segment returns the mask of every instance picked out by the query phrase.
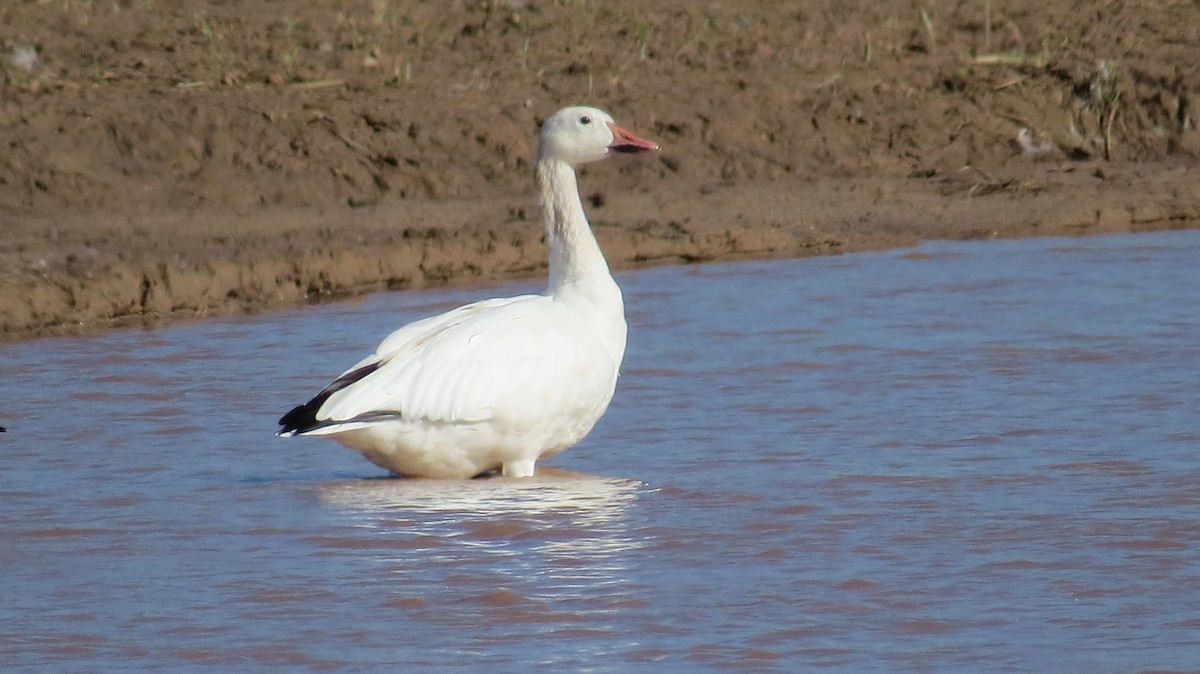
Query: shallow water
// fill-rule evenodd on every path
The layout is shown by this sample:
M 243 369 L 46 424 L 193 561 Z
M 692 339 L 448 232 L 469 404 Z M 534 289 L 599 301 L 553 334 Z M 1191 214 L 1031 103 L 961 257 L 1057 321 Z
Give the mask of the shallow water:
M 806 260 L 664 268 L 622 275 L 630 316 L 630 346 L 616 399 L 590 438 L 550 463 L 567 473 L 520 481 L 441 482 L 382 479 L 378 469 L 328 441 L 271 437 L 279 414 L 312 394 L 399 323 L 469 300 L 528 287 L 378 295 L 352 303 L 164 329 L 0 345 L 0 373 L 6 385 L 0 458 L 0 671 L 255 670 L 641 671 L 745 670 L 1121 672 L 1200 668 L 1200 231 L 1092 238 L 929 244 L 911 250 Z

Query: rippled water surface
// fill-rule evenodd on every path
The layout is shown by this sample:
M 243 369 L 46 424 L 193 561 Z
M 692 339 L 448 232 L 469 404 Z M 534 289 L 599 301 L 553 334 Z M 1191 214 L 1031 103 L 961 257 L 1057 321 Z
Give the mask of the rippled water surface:
M 524 481 L 411 481 L 388 479 L 360 457 L 325 440 L 273 438 L 274 420 L 367 352 L 399 323 L 466 301 L 526 287 L 377 295 L 360 302 L 156 330 L 0 345 L 5 433 L 0 442 L 0 670 L 59 671 L 655 671 L 738 670 L 1122 672 L 1200 668 L 1200 232 L 928 245 L 913 250 L 795 261 L 664 268 L 622 275 L 632 327 L 623 377 L 610 411 L 584 443 L 550 462 L 561 472 Z

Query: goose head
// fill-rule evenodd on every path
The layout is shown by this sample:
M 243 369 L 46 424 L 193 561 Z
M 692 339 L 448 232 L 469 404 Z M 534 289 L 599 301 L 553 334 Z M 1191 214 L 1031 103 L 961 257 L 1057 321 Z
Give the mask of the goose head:
M 538 150 L 538 159 L 557 159 L 574 166 L 601 159 L 615 153 L 626 154 L 657 150 L 659 145 L 651 141 L 643 139 L 617 126 L 609 114 L 597 108 L 582 106 L 575 106 L 562 109 L 547 119 L 542 128 Z

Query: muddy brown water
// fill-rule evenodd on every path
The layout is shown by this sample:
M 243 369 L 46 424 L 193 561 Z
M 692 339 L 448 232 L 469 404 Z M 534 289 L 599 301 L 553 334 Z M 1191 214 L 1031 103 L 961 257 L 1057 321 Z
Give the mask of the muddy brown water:
M 374 295 L 360 302 L 161 329 L 0 345 L 5 433 L 0 438 L 0 668 L 6 671 L 640 671 L 1131 671 L 1200 669 L 1200 421 L 1200 232 L 928 245 L 894 252 L 787 261 L 664 268 L 622 275 L 631 321 L 629 354 L 611 411 L 584 443 L 550 462 L 557 472 L 526 481 L 484 480 L 461 482 L 394 480 L 332 442 L 272 438 L 275 418 L 352 363 L 397 324 L 461 302 L 526 287 Z

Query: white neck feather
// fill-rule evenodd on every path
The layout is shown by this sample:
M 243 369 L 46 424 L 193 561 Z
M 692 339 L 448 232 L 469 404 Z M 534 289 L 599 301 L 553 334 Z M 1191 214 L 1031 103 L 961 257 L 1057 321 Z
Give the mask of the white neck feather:
M 535 181 L 550 253 L 548 293 L 554 295 L 567 286 L 587 281 L 593 277 L 609 277 L 610 271 L 587 221 L 579 195 L 575 171 L 567 162 L 551 159 L 539 159 L 535 168 Z
M 535 165 L 535 184 L 549 248 L 549 279 L 546 295 L 580 313 L 588 321 L 594 323 L 598 333 L 609 343 L 619 363 L 625 347 L 626 330 L 621 292 L 611 275 L 608 265 L 587 221 L 580 198 L 575 169 L 565 161 L 549 158 L 540 158 Z

